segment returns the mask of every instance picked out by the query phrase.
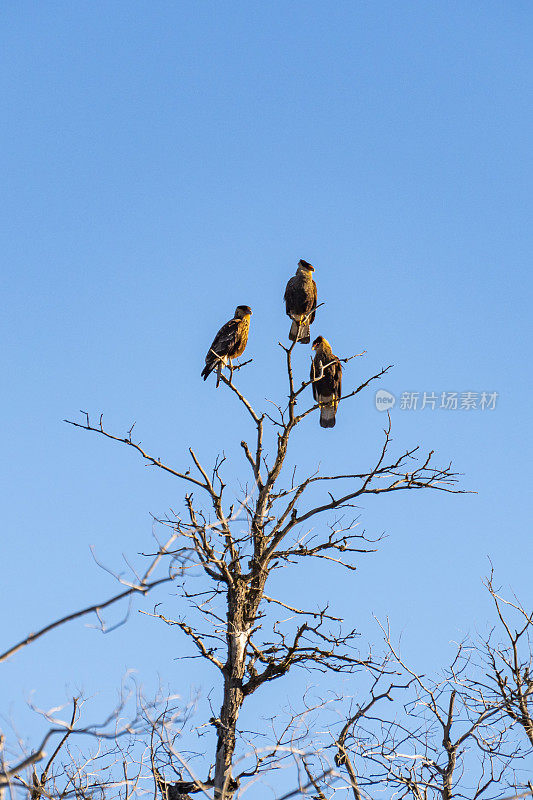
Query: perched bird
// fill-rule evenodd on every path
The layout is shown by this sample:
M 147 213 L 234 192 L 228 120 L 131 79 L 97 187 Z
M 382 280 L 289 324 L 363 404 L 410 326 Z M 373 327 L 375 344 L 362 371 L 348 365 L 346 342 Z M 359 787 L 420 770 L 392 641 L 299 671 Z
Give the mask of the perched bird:
M 310 376 L 314 398 L 320 406 L 320 426 L 326 428 L 335 426 L 335 417 L 339 401 L 341 397 L 342 381 L 342 368 L 340 360 L 333 353 L 329 343 L 324 337 L 320 336 L 314 340 L 312 347 L 316 354 L 312 362 Z
M 213 783 L 209 778 L 203 785 L 194 781 L 179 780 L 173 783 L 167 782 L 155 767 L 154 772 L 155 779 L 163 800 L 191 800 L 189 793 L 194 793 L 201 792 L 206 787 L 212 787 Z
M 231 360 L 242 355 L 246 347 L 252 310 L 247 305 L 241 305 L 236 308 L 233 319 L 229 320 L 217 333 L 205 358 L 205 366 L 201 374 L 205 382 L 210 373 L 215 369 L 217 370 L 217 387 L 218 387 L 223 366 L 229 365 L 231 369 Z
M 317 302 L 317 292 L 316 285 L 312 277 L 314 267 L 304 260 L 300 259 L 296 273 L 287 283 L 284 296 L 287 315 L 293 320 L 289 334 L 289 340 L 310 343 L 310 325 L 314 321 Z

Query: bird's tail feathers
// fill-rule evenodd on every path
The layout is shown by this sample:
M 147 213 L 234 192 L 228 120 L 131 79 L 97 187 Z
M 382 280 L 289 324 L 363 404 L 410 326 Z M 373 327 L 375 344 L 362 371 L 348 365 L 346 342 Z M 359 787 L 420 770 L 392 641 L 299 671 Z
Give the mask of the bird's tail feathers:
M 310 328 L 309 323 L 299 323 L 293 320 L 289 334 L 289 339 L 292 341 L 297 341 L 301 343 L 305 344 L 310 342 Z
M 289 333 L 289 339 L 292 341 L 296 341 L 296 339 L 298 331 L 298 323 L 294 321 L 292 321 L 291 327 Z
M 331 396 L 326 398 L 324 396 L 320 401 L 320 426 L 324 428 L 330 428 L 335 426 L 336 422 L 336 413 L 338 404 L 338 400 L 334 397 Z
M 223 366 L 227 366 L 227 357 L 219 357 L 210 351 L 206 357 L 206 363 L 204 368 L 201 373 L 201 376 L 205 381 L 210 374 L 215 370 L 217 371 L 217 388 L 220 381 L 220 376 Z

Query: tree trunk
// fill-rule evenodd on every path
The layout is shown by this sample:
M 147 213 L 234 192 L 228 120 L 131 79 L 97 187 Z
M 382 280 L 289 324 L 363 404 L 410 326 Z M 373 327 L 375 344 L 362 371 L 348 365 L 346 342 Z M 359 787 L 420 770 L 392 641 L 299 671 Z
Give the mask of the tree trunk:
M 231 800 L 237 787 L 232 778 L 231 769 L 236 740 L 236 726 L 244 696 L 242 687 L 245 668 L 245 657 L 247 640 L 249 633 L 249 622 L 244 619 L 245 599 L 245 587 L 241 585 L 230 589 L 228 593 L 228 620 L 227 635 L 228 657 L 224 669 L 224 685 L 223 700 L 219 719 L 216 724 L 218 733 L 214 783 L 214 800 Z

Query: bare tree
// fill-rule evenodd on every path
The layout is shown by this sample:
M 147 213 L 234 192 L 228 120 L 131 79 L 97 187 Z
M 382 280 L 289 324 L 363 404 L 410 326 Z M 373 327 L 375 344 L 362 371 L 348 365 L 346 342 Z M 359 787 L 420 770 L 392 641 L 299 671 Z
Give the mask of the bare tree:
M 432 452 L 421 456 L 419 446 L 393 453 L 390 417 L 373 463 L 344 474 L 325 474 L 317 466 L 304 474 L 290 448 L 294 432 L 320 407 L 306 402 L 311 382 L 295 380 L 292 346 L 283 348 L 287 382 L 287 398 L 260 413 L 240 389 L 235 377 L 247 361 L 220 378 L 251 423 L 252 436 L 240 441 L 249 478 L 236 493 L 229 490 L 229 480 L 239 471 L 221 454 L 208 469 L 191 447 L 189 467 L 176 468 L 151 455 L 133 436 L 133 426 L 124 437 L 107 430 L 101 415 L 94 424 L 88 413 L 69 424 L 136 452 L 145 463 L 172 476 L 184 487 L 183 508 L 155 519 L 165 531 L 142 571 L 132 567 L 130 578 L 112 573 L 123 586 L 112 597 L 65 615 L 4 650 L 0 662 L 11 658 L 44 635 L 80 617 L 95 615 L 102 630 L 107 630 L 104 609 L 122 600 L 131 601 L 165 585 L 179 589 L 180 614 L 167 613 L 161 604 L 140 612 L 180 631 L 191 646 L 189 652 L 207 662 L 217 675 L 220 706 L 196 724 L 203 746 L 193 753 L 183 748 L 183 734 L 197 713 L 195 700 L 188 705 L 164 692 L 149 701 L 139 695 L 126 724 L 123 699 L 100 726 L 83 726 L 80 719 L 81 698 L 74 698 L 70 717 L 60 721 L 53 712 L 40 712 L 51 726 L 40 745 L 9 759 L 0 744 L 0 790 L 25 790 L 32 798 L 122 798 L 154 792 L 164 800 L 180 800 L 195 795 L 231 800 L 276 768 L 293 765 L 298 784 L 282 798 L 304 795 L 330 800 L 340 792 L 360 800 L 384 791 L 419 800 L 463 798 L 488 800 L 509 786 L 516 792 L 526 787 L 523 766 L 532 749 L 531 616 L 522 605 L 504 600 L 494 589 L 491 575 L 487 585 L 508 643 L 499 644 L 494 635 L 459 645 L 450 666 L 434 679 L 409 667 L 384 626 L 385 652 L 359 645 L 357 630 L 344 630 L 343 620 L 324 603 L 307 609 L 274 594 L 269 586 L 275 571 L 289 567 L 304 569 L 310 558 L 327 560 L 340 569 L 355 570 L 361 557 L 375 551 L 378 542 L 358 527 L 356 504 L 365 496 L 420 489 L 462 492 L 452 466 L 435 467 Z M 250 697 L 298 667 L 341 675 L 358 672 L 358 693 L 352 698 L 308 695 L 272 720 L 270 732 L 244 729 L 239 719 Z M 345 406 L 389 370 L 384 367 L 340 399 Z M 69 747 L 76 737 L 95 742 L 93 749 Z M 521 623 L 515 631 L 505 612 L 516 614 Z M 518 743 L 515 730 L 523 730 L 527 747 Z M 52 755 L 45 754 L 45 744 L 54 741 Z
M 457 647 L 451 664 L 436 678 L 427 677 L 407 665 L 387 626 L 381 626 L 389 657 L 375 676 L 367 696 L 362 694 L 355 706 L 346 712 L 344 697 L 339 703 L 340 726 L 333 726 L 330 744 L 315 744 L 312 768 L 306 770 L 317 790 L 316 797 L 329 800 L 342 783 L 355 800 L 362 800 L 386 789 L 401 797 L 410 797 L 416 800 L 463 798 L 470 800 L 499 797 L 506 790 L 514 792 L 505 800 L 533 795 L 530 777 L 533 769 L 533 750 L 531 746 L 532 694 L 531 666 L 533 662 L 531 639 L 532 616 L 518 600 L 511 602 L 495 591 L 492 573 L 486 584 L 505 635 L 503 643 L 498 641 L 494 631 L 460 643 Z M 315 777 L 324 767 L 324 755 L 332 752 L 338 770 Z M 391 681 L 391 672 L 398 677 Z
M 528 744 L 533 748 L 533 653 L 532 646 L 533 624 L 533 610 L 527 611 L 517 599 L 513 602 L 502 597 L 495 589 L 492 574 L 486 579 L 486 586 L 493 601 L 498 620 L 505 637 L 503 643 L 494 642 L 494 632 L 482 643 L 490 682 L 488 689 L 494 694 L 495 701 L 501 702 L 504 711 L 512 722 L 521 728 L 527 739 Z
M 26 752 L 20 757 L 10 757 L 4 748 L 3 736 L 0 751 L 0 790 L 26 790 L 32 800 L 48 797 L 67 797 L 73 795 L 77 797 L 98 796 L 104 797 L 107 790 L 112 784 L 117 787 L 126 785 L 123 779 L 110 779 L 109 774 L 116 764 L 120 762 L 125 752 L 123 741 L 133 742 L 145 729 L 143 715 L 135 712 L 129 719 L 126 715 L 130 693 L 123 688 L 118 704 L 103 721 L 97 724 L 83 724 L 81 718 L 84 700 L 79 696 L 72 699 L 70 712 L 66 720 L 60 717 L 62 707 L 49 710 L 33 709 L 49 726 L 38 746 Z M 83 749 L 70 745 L 73 738 L 85 740 Z M 125 748 L 131 752 L 131 744 Z M 51 753 L 46 751 L 47 746 L 51 748 Z M 93 746 L 86 744 L 91 741 Z
M 415 800 L 460 797 L 473 800 L 494 795 L 513 778 L 511 767 L 522 754 L 510 735 L 510 723 L 505 723 L 500 703 L 485 696 L 475 667 L 471 672 L 471 649 L 464 643 L 458 646 L 452 663 L 438 679 L 427 678 L 406 665 L 386 630 L 385 637 L 399 672 L 408 679 L 404 686 L 390 685 L 380 693 L 372 692 L 370 700 L 347 719 L 335 744 L 337 748 L 336 763 L 344 768 L 355 799 L 362 800 L 362 788 L 387 786 L 401 797 L 410 797 Z M 375 708 L 379 701 L 393 699 L 391 693 L 400 687 L 404 695 L 401 703 L 395 702 L 393 714 L 388 715 Z
M 353 571 L 362 555 L 375 551 L 377 542 L 360 530 L 353 509 L 358 498 L 409 489 L 432 489 L 460 493 L 452 466 L 434 467 L 432 451 L 421 458 L 418 446 L 393 455 L 390 417 L 373 465 L 347 474 L 323 474 L 318 467 L 302 476 L 288 450 L 293 433 L 320 406 L 304 404 L 310 381 L 296 382 L 292 362 L 294 345 L 283 347 L 288 387 L 287 400 L 259 413 L 233 380 L 245 362 L 220 378 L 251 420 L 254 440 L 240 443 L 251 476 L 239 493 L 229 494 L 225 475 L 229 466 L 223 454 L 207 469 L 191 447 L 189 468 L 179 470 L 150 455 L 133 437 L 133 426 L 123 438 L 106 430 L 101 415 L 95 425 L 88 414 L 70 424 L 131 448 L 147 463 L 173 476 L 185 486 L 183 509 L 155 520 L 170 532 L 148 557 L 148 567 L 127 579 L 116 574 L 122 590 L 107 599 L 66 615 L 26 637 L 0 655 L 4 661 L 47 633 L 79 617 L 94 613 L 103 631 L 106 626 L 102 611 L 120 600 L 143 596 L 164 583 L 177 586 L 185 607 L 178 617 L 164 613 L 159 606 L 143 613 L 183 632 L 197 656 L 208 662 L 219 676 L 220 710 L 203 724 L 214 734 L 212 750 L 203 750 L 207 773 L 200 778 L 182 747 L 182 734 L 193 713 L 164 694 L 149 702 L 139 696 L 132 718 L 123 724 L 123 699 L 100 727 L 80 725 L 81 698 L 74 698 L 70 719 L 64 720 L 40 711 L 51 726 L 40 745 L 18 758 L 7 760 L 1 744 L 0 789 L 25 789 L 33 800 L 48 797 L 128 797 L 150 792 L 150 783 L 163 800 L 182 800 L 194 794 L 228 800 L 275 767 L 295 763 L 299 785 L 282 797 L 306 795 L 328 800 L 342 790 L 361 800 L 386 789 L 418 800 L 491 797 L 503 786 L 523 789 L 525 782 L 515 773 L 526 753 L 511 735 L 518 724 L 531 742 L 531 617 L 520 604 L 504 601 L 494 590 L 491 576 L 487 584 L 509 644 L 497 645 L 490 636 L 477 649 L 466 643 L 461 644 L 451 665 L 438 679 L 429 679 L 407 666 L 385 628 L 385 656 L 357 647 L 357 631 L 343 630 L 342 619 L 326 606 L 304 609 L 267 592 L 273 571 L 300 564 L 302 559 L 319 558 Z M 335 673 L 362 671 L 367 676 L 368 694 L 353 698 L 303 698 L 301 708 L 290 710 L 285 723 L 274 721 L 269 741 L 259 746 L 253 732 L 240 730 L 239 717 L 246 701 L 266 684 L 279 679 L 297 667 Z M 91 752 L 69 749 L 70 738 L 81 735 L 97 743 Z M 389 370 L 386 366 L 341 399 L 354 398 Z M 334 707 L 342 722 L 323 727 L 316 721 Z M 504 607 L 515 612 L 522 621 L 516 632 L 505 618 Z M 483 649 L 488 682 L 471 658 Z M 55 737 L 57 741 L 50 757 L 43 748 Z M 329 740 L 317 739 L 317 729 L 329 730 Z
M 172 475 L 190 489 L 184 495 L 184 511 L 167 515 L 158 521 L 171 529 L 174 542 L 158 555 L 202 570 L 203 579 L 196 588 L 187 569 L 179 583 L 189 611 L 174 619 L 155 610 L 152 616 L 183 631 L 198 655 L 210 663 L 219 675 L 222 695 L 219 714 L 210 720 L 216 735 L 211 769 L 201 786 L 214 786 L 215 798 L 231 800 L 244 776 L 253 775 L 272 754 L 257 756 L 254 767 L 234 770 L 239 715 L 246 700 L 266 683 L 277 680 L 296 667 L 348 673 L 361 668 L 379 671 L 371 652 L 361 653 L 356 649 L 356 630 L 342 631 L 341 620 L 328 613 L 327 607 L 312 610 L 294 607 L 266 592 L 272 571 L 308 558 L 326 559 L 353 571 L 360 555 L 375 550 L 375 543 L 357 528 L 357 520 L 345 516 L 361 496 L 428 488 L 457 493 L 457 476 L 449 466 L 434 467 L 432 451 L 420 459 L 418 446 L 392 455 L 390 417 L 374 465 L 349 474 L 325 475 L 319 469 L 298 478 L 295 463 L 287 464 L 291 435 L 320 406 L 313 404 L 298 410 L 311 381 L 297 382 L 293 373 L 293 345 L 283 348 L 288 382 L 287 402 L 272 404 L 273 411 L 257 411 L 235 383 L 236 366 L 222 380 L 248 415 L 254 430 L 253 443 L 243 439 L 241 445 L 251 476 L 240 496 L 227 496 L 225 475 L 226 459 L 221 455 L 210 469 L 203 465 L 192 447 L 189 451 L 191 466 L 179 470 L 154 457 L 132 439 L 132 430 L 123 438 L 105 429 L 102 417 L 94 425 L 88 414 L 71 424 L 133 449 L 148 463 Z M 293 621 L 285 624 L 275 618 L 270 625 L 265 624 L 270 606 L 290 610 Z M 388 371 L 386 367 L 343 396 L 342 403 L 353 398 Z M 274 431 L 274 453 L 271 457 L 266 446 L 267 426 Z M 311 488 L 323 490 L 322 498 L 309 502 Z

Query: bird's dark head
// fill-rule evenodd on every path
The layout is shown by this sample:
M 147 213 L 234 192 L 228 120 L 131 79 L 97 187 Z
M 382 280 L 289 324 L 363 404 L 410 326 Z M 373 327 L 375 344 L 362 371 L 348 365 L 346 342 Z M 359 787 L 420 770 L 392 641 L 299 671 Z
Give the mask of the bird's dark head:
M 247 316 L 252 316 L 252 311 L 250 307 L 246 305 L 239 305 L 236 309 L 235 314 L 235 318 L 241 319 Z
M 314 271 L 314 267 L 308 262 L 302 259 L 298 262 L 298 269 L 305 272 L 311 273 Z
M 322 336 L 318 336 L 313 342 L 312 345 L 312 349 L 316 351 L 320 349 L 329 348 L 330 348 L 329 342 Z

